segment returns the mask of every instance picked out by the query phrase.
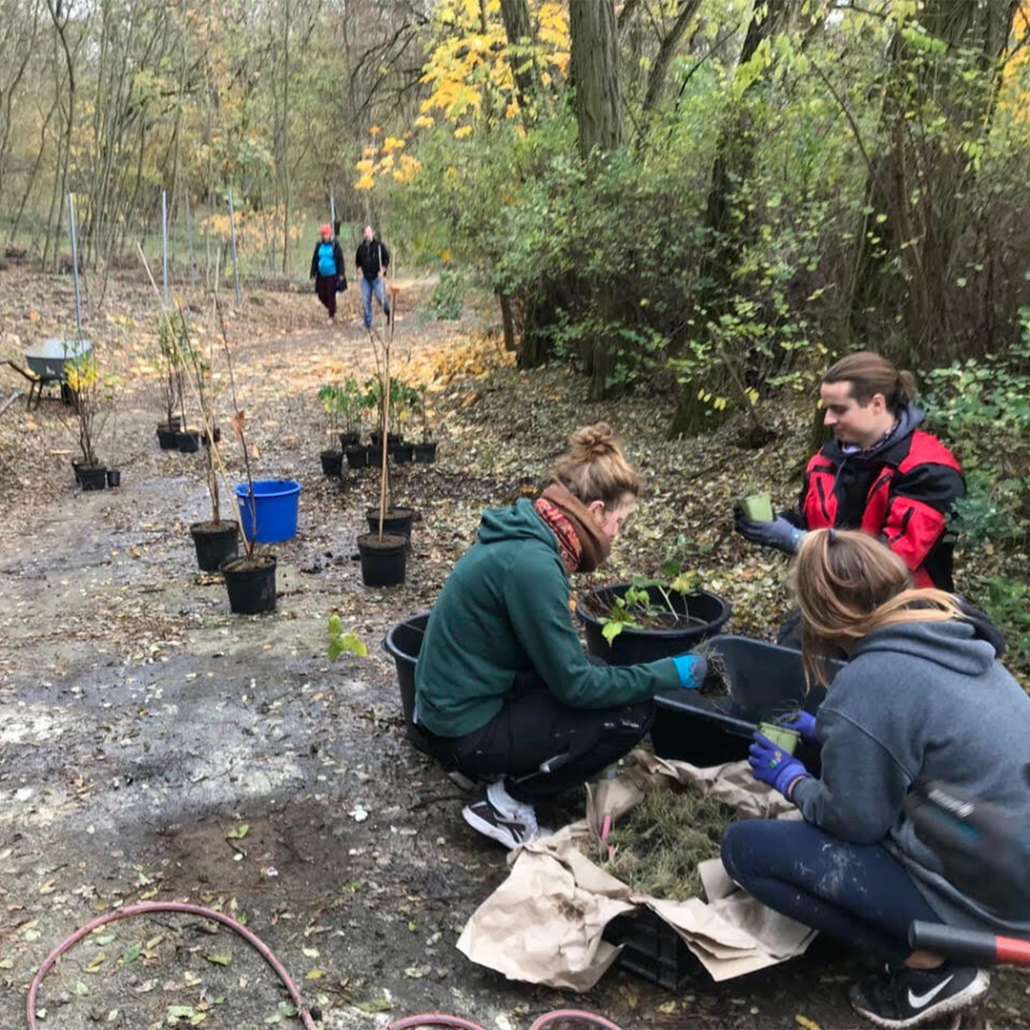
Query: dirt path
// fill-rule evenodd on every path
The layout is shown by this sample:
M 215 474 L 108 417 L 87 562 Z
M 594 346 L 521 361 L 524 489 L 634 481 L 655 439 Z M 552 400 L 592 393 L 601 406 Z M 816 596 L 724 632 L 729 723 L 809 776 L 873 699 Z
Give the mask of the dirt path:
M 523 478 L 517 468 L 470 461 L 465 437 L 444 438 L 438 465 L 400 470 L 395 492 L 420 508 L 407 586 L 383 593 L 364 590 L 352 552 L 375 481 L 357 476 L 342 491 L 319 474 L 314 385 L 343 370 L 371 370 L 366 340 L 358 327 L 253 336 L 237 343 L 240 397 L 262 448 L 261 476 L 293 476 L 303 483 L 299 537 L 278 547 L 280 599 L 274 615 L 231 617 L 222 584 L 198 575 L 187 526 L 205 515 L 206 498 L 195 457 L 159 451 L 153 441 L 154 408 L 142 390 L 128 394 L 114 447 L 138 458 L 124 465 L 122 489 L 87 495 L 74 490 L 66 456 L 50 457 L 46 485 L 17 494 L 6 504 L 0 558 L 0 1026 L 21 1027 L 25 992 L 35 968 L 58 939 L 99 913 L 142 899 L 190 899 L 241 916 L 277 953 L 331 1028 L 372 1027 L 417 1011 L 456 1011 L 500 1030 L 521 1030 L 540 1012 L 569 1003 L 605 1013 L 626 1028 L 793 1026 L 799 1013 L 825 1026 L 850 1025 L 844 988 L 863 964 L 819 945 L 793 965 L 718 987 L 699 977 L 696 988 L 675 997 L 617 969 L 583 998 L 511 983 L 466 961 L 453 947 L 463 922 L 506 873 L 501 850 L 470 833 L 460 818 L 460 794 L 403 739 L 394 666 L 378 645 L 389 624 L 430 604 L 451 562 L 471 541 L 480 507 L 511 497 Z M 185 916 L 121 922 L 81 944 L 46 982 L 41 1002 L 47 1028 L 160 1027 L 178 1010 L 206 1027 L 256 1027 L 292 1021 L 271 973 L 243 943 Z M 370 644 L 369 659 L 325 659 L 325 621 L 334 610 Z M 1015 1025 L 1024 988 L 1015 975 L 984 1011 L 994 1025 Z M 414 349 L 445 347 L 460 335 L 433 325 L 419 328 Z M 36 417 L 43 435 L 57 432 L 46 405 Z M 525 466 L 541 466 L 543 452 L 525 455 Z

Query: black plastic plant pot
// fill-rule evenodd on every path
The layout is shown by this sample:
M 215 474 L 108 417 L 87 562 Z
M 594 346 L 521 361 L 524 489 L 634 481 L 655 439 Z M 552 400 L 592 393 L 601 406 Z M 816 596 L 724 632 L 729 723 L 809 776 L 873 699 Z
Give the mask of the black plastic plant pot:
M 200 446 L 200 435 L 199 431 L 188 430 L 177 433 L 177 446 L 179 451 L 183 453 L 193 453 L 198 451 Z
M 276 605 L 276 557 L 269 555 L 254 555 L 231 558 L 223 562 L 220 566 L 227 588 L 231 613 L 238 614 L 256 614 L 274 610 Z
M 107 471 L 105 467 L 99 465 L 95 466 L 81 465 L 77 471 L 79 481 L 83 490 L 87 491 L 104 490 L 107 484 Z
M 413 444 L 398 444 L 391 447 L 390 454 L 393 461 L 398 464 L 404 464 L 411 463 L 413 456 Z
M 371 443 L 366 450 L 366 462 L 369 467 L 377 468 L 382 466 L 382 447 Z
M 363 468 L 367 466 L 367 458 L 368 452 L 365 446 L 359 444 L 346 447 L 345 454 L 348 467 L 352 469 Z
M 814 713 L 826 695 L 825 689 L 816 683 L 807 691 L 800 651 L 737 635 L 715 635 L 707 643 L 722 657 L 728 681 L 728 693 L 724 696 L 705 696 L 694 690 L 674 690 L 656 697 L 656 714 L 651 733 L 654 749 L 659 756 L 684 760 L 703 767 L 746 759 L 751 739 L 759 721 L 772 721 L 800 707 Z M 819 749 L 807 745 L 800 745 L 796 753 L 812 774 L 819 775 Z M 827 677 L 832 680 L 844 663 L 833 661 L 827 665 Z
M 320 453 L 321 464 L 324 475 L 329 476 L 340 476 L 342 468 L 343 455 L 340 451 L 328 450 Z
M 211 572 L 218 571 L 222 563 L 237 556 L 238 550 L 238 542 L 239 528 L 236 522 L 219 522 L 207 521 L 192 524 L 189 529 L 195 545 L 198 566 L 202 571 Z
M 339 432 L 338 435 L 341 448 L 345 449 L 358 444 L 360 439 L 360 434 L 356 431 L 348 431 L 346 432 Z
M 407 537 L 385 533 L 381 540 L 375 532 L 359 536 L 357 540 L 360 555 L 363 583 L 369 587 L 388 587 L 403 584 L 405 577 L 408 542 Z
M 121 479 L 121 471 L 116 469 L 106 469 L 106 476 L 107 486 L 110 488 L 115 488 L 120 487 Z
M 170 427 L 166 425 L 159 425 L 157 429 L 157 434 L 161 450 L 175 450 L 178 446 L 178 429 Z
M 433 463 L 436 459 L 437 442 L 432 442 L 415 443 L 413 446 L 413 455 L 415 463 Z
M 403 434 L 387 433 L 387 446 L 391 448 L 403 443 Z M 370 433 L 370 441 L 373 446 L 378 448 L 381 444 L 382 440 L 382 433 L 377 430 Z
M 614 603 L 615 598 L 623 596 L 632 584 L 620 583 L 591 590 L 577 605 L 576 612 L 585 627 L 588 653 L 602 659 L 611 665 L 630 665 L 678 655 L 690 650 L 705 639 L 718 633 L 729 618 L 732 610 L 729 604 L 715 594 L 705 591 L 699 591 L 684 595 L 669 591 L 669 596 L 679 615 L 687 614 L 687 621 L 668 629 L 636 629 L 624 627 L 610 645 L 602 634 L 603 622 L 593 612 Z M 664 599 L 656 587 L 647 589 L 654 604 L 664 604 Z
M 623 947 L 618 962 L 620 966 L 668 990 L 681 991 L 698 981 L 707 979 L 704 968 L 675 930 L 649 909 L 642 909 L 638 914 L 617 916 L 609 922 L 603 933 L 604 940 Z
M 86 465 L 84 459 L 72 459 L 71 463 L 76 482 L 81 486 L 81 469 Z
M 404 507 L 397 507 L 387 510 L 383 526 L 383 534 L 400 535 L 410 542 L 413 521 L 415 514 L 415 509 Z M 370 533 L 379 533 L 379 508 L 370 508 L 365 511 Z
M 383 649 L 393 657 L 396 666 L 407 737 L 415 747 L 422 751 L 429 753 L 423 734 L 414 723 L 415 691 L 415 667 L 420 652 L 429 615 L 428 611 L 418 613 L 391 627 L 382 643 Z
M 213 439 L 216 444 L 221 441 L 221 434 L 220 427 L 215 426 L 212 432 Z M 209 444 L 208 432 L 206 430 L 201 433 L 201 441 L 204 446 L 208 446 Z

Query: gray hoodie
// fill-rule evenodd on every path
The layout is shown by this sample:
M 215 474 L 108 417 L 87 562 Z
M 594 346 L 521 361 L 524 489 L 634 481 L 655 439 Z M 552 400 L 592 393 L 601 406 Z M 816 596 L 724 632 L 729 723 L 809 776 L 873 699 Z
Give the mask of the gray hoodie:
M 974 928 L 987 927 L 961 901 L 963 897 L 942 878 L 942 866 L 936 855 L 917 837 L 902 808 L 908 790 L 934 780 L 1008 811 L 1018 825 L 1030 825 L 1030 788 L 1024 768 L 1030 760 L 1030 698 L 997 660 L 994 647 L 966 621 L 900 623 L 874 632 L 856 644 L 850 661 L 837 675 L 817 714 L 816 734 L 822 745 L 822 778 L 809 778 L 796 785 L 793 797 L 805 819 L 841 839 L 856 843 L 881 843 L 909 867 L 928 902 L 946 923 Z M 1007 918 L 1028 920 L 1030 912 L 1009 912 Z

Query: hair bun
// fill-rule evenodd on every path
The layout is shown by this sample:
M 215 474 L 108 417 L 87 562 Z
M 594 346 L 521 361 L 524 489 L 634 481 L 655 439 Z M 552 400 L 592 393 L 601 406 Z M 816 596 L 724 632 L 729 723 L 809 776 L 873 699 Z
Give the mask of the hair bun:
M 584 426 L 572 434 L 569 439 L 569 446 L 570 452 L 582 460 L 590 460 L 613 453 L 618 447 L 615 435 L 609 425 L 605 422 L 599 422 L 592 425 Z

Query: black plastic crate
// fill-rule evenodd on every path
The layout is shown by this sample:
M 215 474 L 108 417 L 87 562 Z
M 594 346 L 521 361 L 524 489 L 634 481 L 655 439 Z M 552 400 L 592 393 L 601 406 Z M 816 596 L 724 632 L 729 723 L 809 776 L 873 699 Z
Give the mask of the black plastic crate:
M 796 705 L 814 713 L 826 694 L 825 688 L 815 683 L 806 694 L 804 672 L 800 651 L 749 638 L 728 634 L 710 637 L 708 642 L 723 658 L 727 667 L 730 695 L 726 697 L 707 697 L 690 690 L 674 690 L 658 696 L 656 716 L 651 733 L 654 750 L 659 756 L 687 761 L 702 767 L 746 758 L 751 738 L 759 721 L 772 721 Z M 818 750 L 802 745 L 797 755 L 813 773 L 818 773 Z M 829 664 L 828 674 L 831 679 L 844 664 L 834 661 Z
M 704 968 L 679 935 L 652 911 L 645 909 L 638 914 L 618 916 L 607 925 L 603 935 L 605 940 L 623 947 L 618 961 L 622 967 L 666 989 L 677 991 L 688 987 L 704 972 Z

